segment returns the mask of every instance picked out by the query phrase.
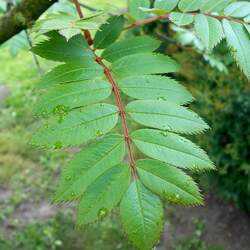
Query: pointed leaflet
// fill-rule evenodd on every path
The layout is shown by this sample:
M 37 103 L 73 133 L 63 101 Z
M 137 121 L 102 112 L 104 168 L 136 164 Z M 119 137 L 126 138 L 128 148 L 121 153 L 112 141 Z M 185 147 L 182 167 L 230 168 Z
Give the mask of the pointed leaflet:
M 112 167 L 122 162 L 125 152 L 125 148 L 124 141 L 122 136 L 118 134 L 111 134 L 100 139 L 88 145 L 69 162 L 64 169 L 62 175 L 60 179 L 59 185 L 54 199 L 55 202 L 63 202 L 72 200 L 76 199 L 83 194 L 88 187 L 92 183 L 100 176 L 106 171 Z
M 194 170 L 201 171 L 211 169 L 215 169 L 213 164 L 205 152 L 196 145 L 190 141 L 176 134 L 169 132 L 150 129 L 142 129 L 136 131 L 132 133 L 132 138 L 134 142 L 141 152 L 150 157 L 170 164 L 179 167 Z
M 125 164 L 121 164 L 113 167 L 107 170 L 94 181 L 88 188 L 84 193 L 81 198 L 78 209 L 77 220 L 77 225 L 82 225 L 90 223 L 102 218 L 109 212 L 118 204 L 128 188 L 130 180 L 130 173 L 129 166 Z
M 106 48 L 102 54 L 102 57 L 108 61 L 113 62 L 125 56 L 131 55 L 132 54 L 148 52 L 152 52 L 160 46 L 160 41 L 159 41 L 148 36 L 138 36 L 140 37 L 127 38 L 129 39 L 122 40 L 115 43 Z
M 178 71 L 179 67 L 177 63 L 172 59 L 167 56 L 160 54 L 143 53 L 141 54 L 130 55 L 122 58 L 114 62 L 111 67 L 112 71 L 116 76 L 120 77 L 135 76 L 140 75 L 155 74 L 175 72 Z
M 195 30 L 198 36 L 201 40 L 207 49 L 209 51 L 213 49 L 222 39 L 224 35 L 222 27 L 221 22 L 214 18 L 200 14 L 199 14 L 195 16 Z
M 127 95 L 136 99 L 147 99 L 166 100 L 178 104 L 183 104 L 190 103 L 193 99 L 193 98 L 189 91 L 187 91 L 185 87 L 180 84 L 176 81 L 168 77 L 165 77 L 153 75 L 151 76 L 135 76 L 122 79 L 118 83 L 121 90 Z
M 244 1 L 238 1 L 240 2 L 235 2 L 230 4 L 226 9 L 225 7 L 224 13 L 225 15 L 234 17 L 238 18 L 242 18 L 250 14 L 250 2 Z
M 124 23 L 124 19 L 123 16 L 114 16 L 110 18 L 109 18 L 106 23 L 101 26 L 99 31 L 97 31 L 97 32 L 94 39 L 94 48 L 98 49 L 102 49 L 105 48 L 111 44 L 116 41 L 122 31 Z
M 120 205 L 120 210 L 121 220 L 126 233 L 129 239 L 138 249 L 143 250 L 151 250 L 159 240 L 161 232 L 163 228 L 163 210 L 161 202 L 159 198 L 154 194 L 143 186 L 143 184 L 138 180 L 133 182 L 132 182 Z
M 197 186 L 190 176 L 186 175 L 183 171 L 175 167 L 159 161 L 147 159 L 137 161 L 137 166 L 140 178 L 144 185 L 152 191 L 157 194 L 171 202 L 186 205 L 197 205 L 202 203 L 202 198 L 200 194 L 199 190 Z
M 200 9 L 202 13 L 203 12 L 209 12 L 207 13 L 216 12 L 221 12 L 225 7 L 229 5 L 230 2 L 232 2 L 232 0 L 206 0 L 203 5 L 202 5 Z
M 129 13 L 133 18 L 137 20 L 146 18 L 147 15 L 139 8 L 150 8 L 150 0 L 128 0 L 129 6 Z
M 89 80 L 97 78 L 103 77 L 103 72 L 102 67 L 95 62 L 91 59 L 85 57 L 84 59 L 78 62 L 63 64 L 58 66 L 54 68 L 50 71 L 44 76 L 43 76 L 38 84 L 38 88 L 44 88 L 52 86 L 57 84 L 61 84 L 79 81 L 85 80 Z
M 248 78 L 250 78 L 250 59 L 249 54 L 250 56 L 250 40 L 249 35 L 243 25 L 240 24 L 235 22 L 226 20 L 224 18 L 223 22 L 223 26 L 227 42 L 229 46 L 233 49 L 232 53 L 236 60 L 238 64 Z
M 49 60 L 70 62 L 78 60 L 79 61 L 84 57 L 93 57 L 93 54 L 89 48 L 89 47 L 86 41 L 82 35 L 78 35 L 72 38 L 67 42 L 65 38 L 56 32 L 51 32 L 53 33 L 48 33 L 48 40 L 42 41 L 42 42 L 35 45 L 32 49 L 33 52 L 38 55 Z
M 168 12 L 172 11 L 177 5 L 179 1 L 180 0 L 156 0 L 154 4 L 154 8 L 164 10 Z
M 178 8 L 183 12 L 187 12 L 199 10 L 202 5 L 204 2 L 204 0 L 180 0 L 179 5 L 178 3 Z
M 129 103 L 126 108 L 126 111 L 132 118 L 134 120 L 140 124 L 150 127 L 181 133 L 192 134 L 197 133 L 209 128 L 207 124 L 196 114 L 193 112 L 188 110 L 184 107 L 165 101 L 155 100 L 137 100 Z
M 179 26 L 189 25 L 189 24 L 193 23 L 194 19 L 193 15 L 183 13 L 175 12 L 171 12 L 169 17 L 171 21 L 175 24 Z
M 67 110 L 96 103 L 109 97 L 111 93 L 111 85 L 107 82 L 103 80 L 93 80 L 91 81 L 86 81 L 76 82 L 65 84 L 57 85 L 48 89 L 48 91 L 44 94 L 43 94 L 35 108 L 35 114 L 47 114 L 52 112 L 56 112 L 57 108 L 63 107 Z
M 118 111 L 117 107 L 109 104 L 96 104 L 82 108 L 74 110 L 65 115 L 61 120 L 51 123 L 47 126 L 37 131 L 37 132 L 33 137 L 31 142 L 33 145 L 42 146 L 49 148 L 58 148 L 65 147 L 73 145 L 77 145 L 88 142 L 88 141 L 106 133 L 110 131 L 116 124 L 118 120 Z

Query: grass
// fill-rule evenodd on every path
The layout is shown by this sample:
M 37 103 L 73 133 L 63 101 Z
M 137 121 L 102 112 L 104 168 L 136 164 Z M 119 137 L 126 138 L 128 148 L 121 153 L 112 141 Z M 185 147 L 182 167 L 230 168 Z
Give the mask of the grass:
M 172 250 L 223 250 L 223 248 L 215 244 L 211 243 L 206 243 L 202 238 L 202 236 L 204 233 L 206 225 L 205 221 L 203 220 L 196 219 L 193 223 L 194 223 L 194 230 L 190 236 L 181 242 L 172 247 Z

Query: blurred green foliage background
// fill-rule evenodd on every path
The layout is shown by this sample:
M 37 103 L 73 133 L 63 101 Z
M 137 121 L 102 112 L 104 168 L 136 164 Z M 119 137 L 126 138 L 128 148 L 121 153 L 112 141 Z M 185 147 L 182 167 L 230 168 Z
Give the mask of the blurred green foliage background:
M 8 93 L 5 98 L 0 99 L 0 244 L 0 250 L 23 249 L 27 250 L 62 249 L 110 250 L 117 249 L 128 250 L 133 248 L 129 246 L 117 218 L 117 210 L 111 217 L 86 228 L 78 230 L 74 230 L 74 215 L 72 205 L 61 208 L 50 206 L 50 199 L 54 192 L 60 171 L 72 152 L 46 152 L 31 148 L 28 144 L 32 131 L 40 125 L 32 113 L 32 108 L 37 98 L 33 90 L 34 85 L 39 77 L 31 54 L 26 50 L 20 50 L 14 58 L 9 52 L 10 46 L 0 47 L 0 87 L 4 88 Z M 181 72 L 175 77 L 189 89 L 197 100 L 191 106 L 197 112 L 210 124 L 211 130 L 203 135 L 196 136 L 196 140 L 208 153 L 217 166 L 218 171 L 204 175 L 200 178 L 200 182 L 206 191 L 238 206 L 246 211 L 250 212 L 250 84 L 234 63 L 223 43 L 215 50 L 215 57 L 208 60 L 204 57 L 202 49 L 189 42 L 184 45 L 180 37 L 184 35 L 183 31 L 176 34 L 168 23 L 147 25 L 143 30 L 137 29 L 133 31 L 136 35 L 144 32 L 157 37 L 163 41 L 160 51 L 168 54 L 175 58 L 182 66 Z M 207 249 L 214 250 L 224 249 L 219 246 L 210 246 L 200 238 L 204 228 L 202 223 L 196 222 L 195 230 L 185 242 L 181 242 L 168 249 L 187 250 L 192 249 L 203 250 Z M 126 1 L 118 0 L 114 2 L 100 0 L 91 0 L 84 3 L 113 11 L 121 10 L 125 7 Z M 41 66 L 44 71 L 48 70 L 52 65 L 45 60 L 39 59 Z M 16 52 L 15 42 L 11 50 Z

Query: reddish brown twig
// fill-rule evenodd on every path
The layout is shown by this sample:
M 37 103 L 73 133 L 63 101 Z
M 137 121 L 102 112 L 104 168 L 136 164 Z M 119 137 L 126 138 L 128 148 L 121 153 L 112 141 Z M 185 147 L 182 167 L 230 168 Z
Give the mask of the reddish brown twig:
M 170 20 L 170 14 L 169 13 L 162 15 L 158 16 L 154 16 L 152 17 L 140 20 L 137 21 L 131 24 L 126 27 L 125 26 L 125 30 L 132 28 L 139 27 L 144 25 L 149 24 L 156 21 L 163 20 Z M 247 24 L 246 22 L 242 21 L 242 20 L 227 16 L 221 16 L 208 13 L 192 12 L 187 13 L 185 14 L 190 14 L 194 16 L 200 14 L 202 14 L 206 16 L 212 17 L 221 21 L 221 20 L 226 19 L 230 21 L 233 21 L 242 24 Z
M 80 18 L 84 18 L 83 12 L 82 12 L 80 4 L 78 1 L 79 0 L 72 0 L 75 5 L 77 12 Z M 93 44 L 93 40 L 91 36 L 91 34 L 88 30 L 84 30 L 84 35 L 89 45 L 92 45 Z
M 130 137 L 127 121 L 126 113 L 120 95 L 119 89 L 113 77 L 111 70 L 106 66 L 102 60 L 102 58 L 97 56 L 94 49 L 91 48 L 95 56 L 96 60 L 97 63 L 103 68 L 105 76 L 112 86 L 112 91 L 113 91 L 117 107 L 118 107 L 121 120 L 122 128 L 125 142 L 126 142 L 128 153 L 128 157 L 132 175 L 134 179 L 138 178 L 135 161 L 133 156 L 132 147 L 132 141 Z M 73 0 L 74 3 L 76 7 L 78 14 L 80 18 L 83 18 L 84 16 L 81 10 L 80 4 L 79 4 L 78 0 Z M 84 31 L 84 35 L 90 46 L 94 42 L 89 31 Z

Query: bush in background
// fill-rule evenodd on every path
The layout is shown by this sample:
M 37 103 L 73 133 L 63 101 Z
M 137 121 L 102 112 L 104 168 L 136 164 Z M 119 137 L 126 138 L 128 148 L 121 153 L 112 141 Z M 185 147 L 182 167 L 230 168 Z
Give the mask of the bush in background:
M 209 174 L 202 178 L 203 182 L 207 184 L 208 188 L 227 201 L 232 201 L 245 210 L 250 211 L 250 83 L 243 75 L 238 68 L 231 65 L 231 60 L 230 56 L 224 53 L 224 48 L 222 44 L 217 50 L 218 56 L 228 68 L 229 74 L 222 74 L 218 70 L 214 69 L 206 62 L 200 60 L 200 55 L 188 48 L 186 53 L 175 53 L 176 59 L 182 64 L 184 63 L 181 76 L 186 83 L 186 86 L 190 89 L 197 101 L 193 105 L 193 109 L 200 114 L 209 123 L 212 128 L 208 134 L 204 135 L 199 135 L 196 137 L 198 142 L 208 153 L 217 166 L 218 171 Z M 170 49 L 176 50 L 170 46 Z

